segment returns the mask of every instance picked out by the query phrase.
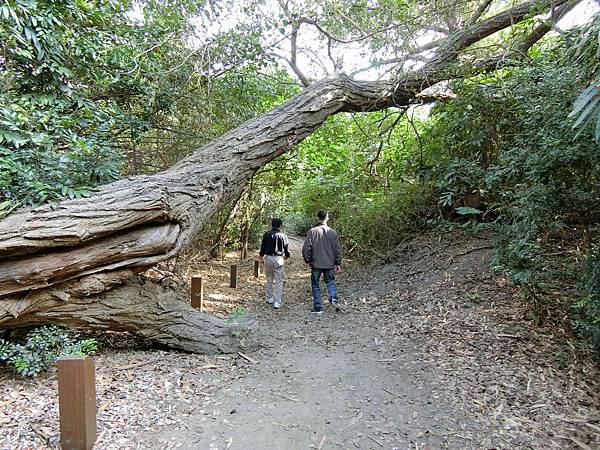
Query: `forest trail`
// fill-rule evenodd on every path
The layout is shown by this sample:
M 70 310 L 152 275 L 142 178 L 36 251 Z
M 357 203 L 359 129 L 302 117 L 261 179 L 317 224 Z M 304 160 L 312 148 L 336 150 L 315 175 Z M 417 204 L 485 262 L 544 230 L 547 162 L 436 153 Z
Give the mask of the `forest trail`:
M 370 306 L 376 294 L 357 302 L 356 294 L 348 292 L 349 278 L 344 272 L 338 275 L 338 284 L 344 309 L 337 313 L 326 301 L 325 313 L 320 316 L 311 313 L 310 277 L 301 260 L 300 251 L 302 240 L 291 239 L 292 258 L 286 263 L 286 269 L 283 307 L 278 311 L 264 301 L 261 291 L 256 293 L 261 299 L 251 312 L 257 319 L 257 331 L 263 351 L 257 357 L 256 369 L 218 393 L 203 408 L 203 413 L 191 418 L 187 423 L 190 433 L 183 442 L 183 448 L 212 449 L 263 449 L 394 448 L 403 449 L 427 444 L 431 448 L 468 448 L 471 441 L 466 435 L 478 424 L 464 419 L 460 411 L 441 400 L 437 383 L 428 375 L 432 369 L 419 355 L 419 351 L 408 338 L 393 339 L 380 334 L 378 323 L 381 319 Z M 166 435 L 165 441 L 181 440 L 180 432 Z
M 599 434 L 584 426 L 568 427 L 570 419 L 597 419 L 598 391 L 580 368 L 556 370 L 554 343 L 539 343 L 540 336 L 523 320 L 514 320 L 524 313 L 511 302 L 514 293 L 504 280 L 490 274 L 491 250 L 488 241 L 458 235 L 448 241 L 432 240 L 432 235 L 399 246 L 396 263 L 369 269 L 358 267 L 337 276 L 344 311 L 337 313 L 330 306 L 321 317 L 311 314 L 310 277 L 300 258 L 301 240 L 292 239 L 292 257 L 286 265 L 283 309 L 275 310 L 263 300 L 264 277 L 247 288 L 249 314 L 257 320 L 253 331 L 263 349 L 248 356 L 257 363 L 243 361 L 250 369 L 238 375 L 228 387 L 216 391 L 197 413 L 187 418 L 183 427 L 153 435 L 146 445 L 158 449 L 170 445 L 192 449 L 393 449 L 570 448 L 577 442 L 600 442 Z
M 206 312 L 226 317 L 242 306 L 247 312 L 242 322 L 254 324 L 239 339 L 255 343 L 240 355 L 206 356 L 147 348 L 147 344 L 116 333 L 99 335 L 101 351 L 95 356 L 98 436 L 96 450 L 146 449 L 293 450 L 310 449 L 545 449 L 600 448 L 600 371 L 597 357 L 579 348 L 567 332 L 549 321 L 542 327 L 534 326 L 530 311 L 512 286 L 489 269 L 493 251 L 488 240 L 453 232 L 442 236 L 430 231 L 398 245 L 386 264 L 365 267 L 347 260 L 337 282 L 345 311 L 338 313 L 327 307 L 323 316 L 311 315 L 310 280 L 299 255 L 300 240 L 293 239 L 292 257 L 286 267 L 283 309 L 275 310 L 264 301 L 264 276 L 253 278 L 251 258 L 240 263 L 239 289 L 228 288 L 229 265 L 238 262 L 235 253 L 220 261 L 194 262 L 175 288 L 184 290 L 192 273 L 205 276 Z M 20 379 L 0 370 L 0 450 L 58 449 L 59 432 L 56 371 L 47 372 L 34 379 Z

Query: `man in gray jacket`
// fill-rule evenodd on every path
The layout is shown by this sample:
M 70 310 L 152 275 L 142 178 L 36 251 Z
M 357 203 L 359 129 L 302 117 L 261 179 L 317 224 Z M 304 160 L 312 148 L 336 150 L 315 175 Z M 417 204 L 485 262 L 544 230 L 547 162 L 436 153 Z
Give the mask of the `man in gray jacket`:
M 341 270 L 341 245 L 337 232 L 327 225 L 329 215 L 327 211 L 322 210 L 317 213 L 318 223 L 315 227 L 311 228 L 308 233 L 303 245 L 302 252 L 304 262 L 311 267 L 311 281 L 314 306 L 313 313 L 322 314 L 323 312 L 322 296 L 319 284 L 321 274 L 323 274 L 328 293 L 329 302 L 335 307 L 336 311 L 340 310 L 337 295 L 337 291 L 335 281 L 335 274 Z

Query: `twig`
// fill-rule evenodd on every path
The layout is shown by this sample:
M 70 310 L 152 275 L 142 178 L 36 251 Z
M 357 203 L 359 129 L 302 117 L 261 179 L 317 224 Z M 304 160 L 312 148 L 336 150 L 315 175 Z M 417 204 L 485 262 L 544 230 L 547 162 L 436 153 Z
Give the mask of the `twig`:
M 272 421 L 270 421 L 270 423 L 283 429 L 288 432 L 289 428 L 279 423 Z
M 463 256 L 472 252 L 481 250 L 493 248 L 493 246 L 491 245 L 482 245 L 484 246 L 477 247 L 467 250 L 464 252 L 458 253 L 454 255 L 453 254 L 453 258 L 457 256 Z
M 585 425 L 593 429 L 597 432 L 600 433 L 600 427 L 590 423 L 586 423 L 583 425 Z
M 290 401 L 298 402 L 302 402 L 301 401 L 300 399 L 296 399 L 285 395 L 283 394 L 277 393 L 275 394 L 281 397 Z
M 238 355 L 250 362 L 254 364 L 256 364 L 259 362 L 244 353 L 240 352 L 238 352 Z
M 553 418 L 551 419 L 559 420 L 564 422 L 576 424 L 579 423 L 585 423 L 595 421 L 600 421 L 600 416 L 586 416 L 578 418 L 571 418 L 553 415 L 549 417 Z
M 198 369 L 200 370 L 211 369 L 217 369 L 222 367 L 221 365 L 211 364 L 206 364 L 202 366 L 201 365 Z
M 157 358 L 143 361 L 123 366 L 118 366 L 114 367 L 114 370 L 127 370 L 140 367 L 146 365 L 157 362 L 160 360 Z
M 579 448 L 581 448 L 585 450 L 591 450 L 593 449 L 589 446 L 573 437 L 561 436 L 556 436 L 559 437 L 569 440 L 576 444 Z
M 43 442 L 47 445 L 49 445 L 49 438 L 40 430 L 39 430 L 32 425 L 34 424 L 30 424 L 30 427 L 33 432 L 41 438 Z
M 384 387 L 382 387 L 382 391 L 383 390 L 388 393 L 396 397 L 400 398 L 401 396 L 398 394 Z
M 374 438 L 368 435 L 367 434 L 367 438 L 368 438 L 377 444 L 381 447 L 382 447 L 383 449 L 384 445 Z

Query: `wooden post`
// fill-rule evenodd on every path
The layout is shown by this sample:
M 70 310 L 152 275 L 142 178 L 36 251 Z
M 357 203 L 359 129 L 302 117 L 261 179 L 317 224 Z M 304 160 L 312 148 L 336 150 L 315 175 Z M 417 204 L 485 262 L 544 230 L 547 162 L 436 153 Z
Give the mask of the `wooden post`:
M 92 358 L 88 356 L 78 356 L 76 357 L 62 357 L 58 359 L 58 381 L 60 428 L 60 442 L 63 450 L 89 450 L 93 448 L 97 436 L 96 423 L 96 400 L 94 366 Z
M 236 265 L 231 265 L 230 270 L 230 287 L 233 288 L 237 288 L 237 284 L 238 266 Z
M 257 260 L 255 260 L 254 263 L 254 277 L 258 278 L 260 275 L 260 262 Z
M 203 278 L 198 276 L 192 276 L 191 289 L 191 307 L 198 309 L 202 312 L 203 310 Z

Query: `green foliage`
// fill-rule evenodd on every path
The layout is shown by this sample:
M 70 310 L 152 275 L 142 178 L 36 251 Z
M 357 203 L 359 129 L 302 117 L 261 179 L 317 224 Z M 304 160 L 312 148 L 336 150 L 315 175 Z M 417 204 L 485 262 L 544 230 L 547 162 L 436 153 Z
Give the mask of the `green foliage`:
M 192 149 L 265 109 L 275 96 L 288 96 L 288 88 L 275 88 L 272 78 L 260 78 L 257 74 L 273 60 L 261 47 L 261 27 L 258 21 L 220 32 L 216 24 L 231 6 L 226 0 L 209 3 L 187 0 L 175 2 L 147 1 L 143 2 L 103 0 L 96 2 L 69 0 L 59 2 L 12 0 L 0 5 L 0 181 L 0 217 L 22 205 L 35 206 L 60 199 L 86 196 L 95 187 L 116 179 L 122 171 L 128 174 L 148 173 L 163 169 L 189 153 Z M 169 138 L 164 150 L 155 145 L 166 133 Z
M 450 208 L 471 189 L 478 188 L 485 204 L 483 211 L 465 207 L 454 208 L 457 214 L 475 216 L 482 220 L 493 220 L 495 255 L 492 267 L 504 273 L 522 289 L 523 298 L 532 304 L 536 319 L 542 320 L 547 309 L 544 305 L 556 290 L 573 284 L 582 275 L 567 264 L 560 264 L 547 256 L 554 251 L 553 244 L 563 238 L 577 236 L 585 243 L 594 232 L 600 208 L 600 156 L 593 132 L 594 123 L 581 121 L 569 113 L 587 80 L 581 78 L 581 67 L 560 57 L 564 48 L 555 43 L 542 50 L 532 65 L 508 69 L 455 83 L 453 89 L 457 96 L 449 103 L 436 106 L 424 133 L 426 159 L 433 161 L 434 182 L 438 191 L 440 207 Z M 588 292 L 578 303 L 578 330 L 595 346 L 599 328 L 597 302 L 593 289 L 597 250 L 593 250 L 583 282 Z
M 78 356 L 92 353 L 97 350 L 97 344 L 95 339 L 73 340 L 65 329 L 55 326 L 43 326 L 29 332 L 26 336 L 24 344 L 15 343 L 0 339 L 0 361 L 14 368 L 18 374 L 28 377 L 33 377 L 46 370 L 61 356 Z
M 595 140 L 600 143 L 600 16 L 596 15 L 593 21 L 590 22 L 581 29 L 574 45 L 570 48 L 567 56 L 569 60 L 578 65 L 582 69 L 579 74 L 578 78 L 588 85 L 581 93 L 574 103 L 573 108 L 568 117 L 577 118 L 572 127 L 584 130 L 591 124 L 595 126 Z
M 324 126 L 302 143 L 298 152 L 298 172 L 293 184 L 286 195 L 281 214 L 292 229 L 304 234 L 315 221 L 316 211 L 327 208 L 331 213 L 331 225 L 338 230 L 347 248 L 362 258 L 384 254 L 408 232 L 417 230 L 425 224 L 433 200 L 431 187 L 420 182 L 417 173 L 422 164 L 414 153 L 418 145 L 414 135 L 403 130 L 411 129 L 405 117 L 399 117 L 397 112 L 390 112 L 336 116 L 330 119 Z
M 512 280 L 519 285 L 527 287 L 540 286 L 543 282 L 543 278 L 544 272 L 542 268 L 544 261 L 542 254 L 542 249 L 537 240 L 533 238 L 528 234 L 529 229 L 526 223 L 519 223 L 517 224 L 498 224 L 495 228 L 496 234 L 493 240 L 493 244 L 496 250 L 495 256 L 491 266 L 496 270 L 505 273 Z
M 600 353 L 600 245 L 596 244 L 591 247 L 588 257 L 585 270 L 582 279 L 581 286 L 585 294 L 574 304 L 574 308 L 576 315 L 575 325 L 576 329 L 592 349 L 593 348 Z
M 111 147 L 110 129 L 114 122 L 114 108 L 105 102 L 94 101 L 89 90 L 97 54 L 113 42 L 100 30 L 107 27 L 111 16 L 119 9 L 108 2 L 98 10 L 83 2 L 35 2 L 20 0 L 4 3 L 0 11 L 0 34 L 2 38 L 3 69 L 0 78 L 0 214 L 5 214 L 15 207 L 22 205 L 37 205 L 64 197 L 74 198 L 89 195 L 90 188 L 117 178 L 120 162 L 119 156 Z
M 543 233 L 560 231 L 575 213 L 587 217 L 598 208 L 599 187 L 597 183 L 600 158 L 589 128 L 576 136 L 572 128 L 572 121 L 567 120 L 571 103 L 578 93 L 578 86 L 573 83 L 576 69 L 548 61 L 542 61 L 532 67 L 517 69 L 487 80 L 464 81 L 456 86 L 457 100 L 435 110 L 435 125 L 428 134 L 428 152 L 438 158 L 438 187 L 441 192 L 440 203 L 448 207 L 456 198 L 475 187 L 482 191 L 489 206 L 502 223 L 518 224 L 519 234 L 526 239 L 533 239 Z

